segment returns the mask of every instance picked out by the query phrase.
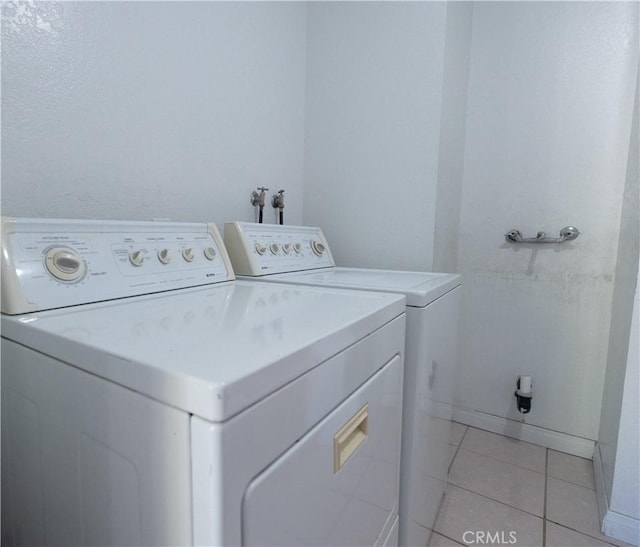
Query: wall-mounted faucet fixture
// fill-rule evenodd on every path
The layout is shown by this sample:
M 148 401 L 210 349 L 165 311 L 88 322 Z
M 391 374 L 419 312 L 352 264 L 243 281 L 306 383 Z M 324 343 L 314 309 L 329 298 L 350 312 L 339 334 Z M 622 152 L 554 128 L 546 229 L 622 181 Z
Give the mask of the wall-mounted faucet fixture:
M 565 241 L 570 241 L 576 239 L 580 234 L 579 230 L 575 227 L 571 226 L 565 226 L 560 232 L 560 237 L 556 238 L 546 237 L 545 232 L 541 231 L 537 233 L 536 237 L 524 238 L 520 231 L 514 229 L 506 233 L 505 237 L 508 242 L 515 243 L 534 243 L 538 244 L 555 243 L 561 243 Z
M 282 189 L 272 196 L 271 203 L 274 209 L 279 209 L 279 224 L 282 225 L 284 224 L 283 220 L 284 202 L 284 190 Z
M 263 211 L 265 203 L 265 199 L 266 193 L 269 189 L 265 187 L 258 187 L 259 192 L 255 190 L 251 193 L 251 203 L 254 207 L 257 206 L 259 207 L 259 213 L 258 222 L 263 224 Z

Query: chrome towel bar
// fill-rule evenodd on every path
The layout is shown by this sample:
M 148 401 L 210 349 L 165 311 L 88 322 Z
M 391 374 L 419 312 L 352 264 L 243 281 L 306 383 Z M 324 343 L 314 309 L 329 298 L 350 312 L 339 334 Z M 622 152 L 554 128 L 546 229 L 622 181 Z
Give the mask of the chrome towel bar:
M 560 237 L 556 238 L 548 237 L 547 238 L 545 232 L 539 231 L 535 237 L 524 238 L 521 232 L 515 229 L 508 232 L 505 235 L 506 240 L 511 243 L 533 243 L 537 244 L 560 243 L 576 239 L 580 234 L 579 230 L 573 226 L 565 226 L 560 232 Z

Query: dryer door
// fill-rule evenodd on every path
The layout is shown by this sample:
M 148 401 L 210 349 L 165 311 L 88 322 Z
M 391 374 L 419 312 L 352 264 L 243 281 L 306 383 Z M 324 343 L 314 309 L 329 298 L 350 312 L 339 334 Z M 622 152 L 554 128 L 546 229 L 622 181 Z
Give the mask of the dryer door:
M 393 525 L 397 511 L 401 409 L 402 361 L 397 356 L 380 370 L 250 483 L 245 493 L 243 505 L 243 545 L 267 546 L 350 545 L 374 545 L 388 536 L 388 527 Z

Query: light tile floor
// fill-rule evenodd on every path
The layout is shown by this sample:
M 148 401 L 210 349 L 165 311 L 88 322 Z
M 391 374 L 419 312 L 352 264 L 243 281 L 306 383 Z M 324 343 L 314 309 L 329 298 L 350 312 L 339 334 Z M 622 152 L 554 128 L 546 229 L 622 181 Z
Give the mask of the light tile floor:
M 429 545 L 433 547 L 488 544 L 493 545 L 512 545 L 516 547 L 558 547 L 627 546 L 625 544 L 601 534 L 596 499 L 592 461 L 459 424 L 455 422 L 452 426 L 450 454 L 449 483 Z M 479 537 L 476 532 L 490 533 Z

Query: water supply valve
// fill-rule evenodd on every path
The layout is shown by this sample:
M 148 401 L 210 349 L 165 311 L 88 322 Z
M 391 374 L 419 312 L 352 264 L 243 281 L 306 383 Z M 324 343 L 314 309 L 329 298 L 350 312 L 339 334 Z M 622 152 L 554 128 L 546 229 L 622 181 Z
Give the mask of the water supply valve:
M 532 392 L 532 383 L 531 376 L 523 375 L 518 376 L 516 384 L 517 388 L 514 394 L 518 411 L 523 414 L 526 414 L 530 412 L 533 393 Z
M 282 189 L 272 196 L 271 205 L 272 203 L 273 208 L 283 209 L 284 207 L 284 190 Z
M 255 190 L 251 193 L 251 203 L 254 207 L 259 206 L 264 207 L 265 203 L 265 194 L 269 189 L 265 187 L 258 187 L 259 192 Z
M 271 203 L 274 209 L 279 209 L 279 224 L 283 224 L 284 197 L 284 189 L 282 189 L 272 196 Z
M 261 223 L 263 222 L 263 211 L 265 203 L 265 197 L 266 193 L 269 189 L 265 187 L 258 187 L 259 192 L 255 190 L 251 193 L 251 203 L 254 207 L 258 206 L 259 210 L 259 215 L 258 222 Z

